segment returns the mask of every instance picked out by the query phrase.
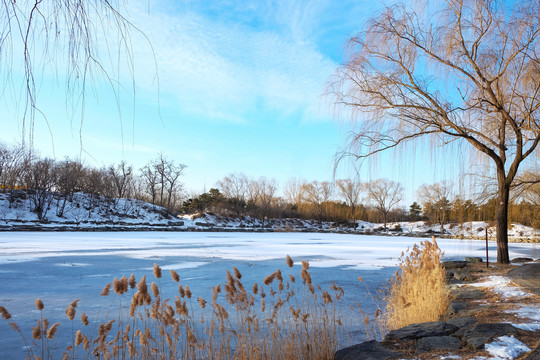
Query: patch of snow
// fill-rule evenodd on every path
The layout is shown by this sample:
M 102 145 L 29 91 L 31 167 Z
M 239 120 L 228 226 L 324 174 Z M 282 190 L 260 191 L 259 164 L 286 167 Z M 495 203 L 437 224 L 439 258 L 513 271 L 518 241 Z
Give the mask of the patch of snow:
M 519 308 L 509 310 L 506 312 L 515 314 L 521 318 L 532 320 L 532 322 L 522 323 L 516 324 L 512 324 L 514 327 L 529 331 L 533 331 L 540 330 L 540 307 L 533 305 L 524 305 Z
M 493 342 L 485 345 L 485 350 L 489 352 L 492 356 L 492 359 L 513 359 L 517 357 L 521 354 L 530 350 L 527 346 L 512 336 L 504 336 L 495 338 Z
M 503 298 L 520 297 L 527 297 L 532 295 L 518 287 L 510 285 L 511 281 L 509 278 L 501 276 L 488 276 L 487 281 L 476 283 L 468 284 L 469 286 L 492 288 L 495 293 L 502 295 Z
M 522 323 L 518 324 L 510 324 L 517 328 L 528 331 L 532 331 L 533 332 L 539 330 L 540 330 L 540 323 Z

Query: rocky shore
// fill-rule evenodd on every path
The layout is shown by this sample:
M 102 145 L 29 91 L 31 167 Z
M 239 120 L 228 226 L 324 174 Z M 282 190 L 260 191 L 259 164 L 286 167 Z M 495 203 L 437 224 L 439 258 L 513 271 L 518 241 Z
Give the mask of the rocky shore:
M 537 313 L 532 315 L 537 319 L 540 303 L 540 260 L 526 259 L 514 259 L 512 265 L 489 264 L 489 268 L 478 258 L 469 258 L 468 261 L 451 261 L 444 263 L 449 284 L 451 300 L 446 313 L 439 321 L 409 325 L 403 328 L 390 331 L 380 342 L 374 340 L 365 342 L 337 351 L 334 360 L 380 360 L 403 359 L 493 359 L 492 349 L 500 345 L 502 352 L 511 353 L 507 356 L 494 357 L 501 359 L 540 360 L 540 326 L 538 320 L 531 324 L 520 309 L 525 308 Z M 508 280 L 509 284 L 506 292 L 494 291 L 489 282 L 490 278 L 499 281 Z M 482 281 L 487 279 L 486 286 L 482 286 Z

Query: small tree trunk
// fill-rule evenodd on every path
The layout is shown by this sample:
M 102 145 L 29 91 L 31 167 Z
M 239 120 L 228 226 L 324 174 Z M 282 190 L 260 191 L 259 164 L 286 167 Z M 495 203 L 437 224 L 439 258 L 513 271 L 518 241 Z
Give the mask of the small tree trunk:
M 506 185 L 506 182 L 499 177 L 499 181 L 498 198 L 496 212 L 496 224 L 497 246 L 497 262 L 501 264 L 510 264 L 508 246 L 508 215 L 509 193 L 510 187 Z

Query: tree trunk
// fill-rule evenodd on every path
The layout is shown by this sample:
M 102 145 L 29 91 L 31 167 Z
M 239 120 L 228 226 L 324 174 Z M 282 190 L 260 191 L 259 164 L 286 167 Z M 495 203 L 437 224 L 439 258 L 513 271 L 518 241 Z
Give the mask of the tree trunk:
M 506 185 L 506 182 L 499 177 L 498 198 L 496 212 L 496 224 L 497 246 L 497 262 L 501 264 L 510 264 L 508 248 L 508 216 L 509 194 L 510 186 Z

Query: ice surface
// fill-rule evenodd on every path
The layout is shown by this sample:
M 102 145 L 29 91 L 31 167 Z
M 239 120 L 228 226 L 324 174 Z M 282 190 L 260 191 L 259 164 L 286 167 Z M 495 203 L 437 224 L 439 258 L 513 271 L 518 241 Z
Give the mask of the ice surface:
M 80 299 L 79 310 L 96 317 L 99 311 L 109 309 L 115 296 L 106 298 L 98 296 L 104 285 L 119 277 L 133 273 L 138 281 L 144 274 L 151 278 L 153 264 L 157 263 L 165 270 L 173 269 L 179 272 L 182 284 L 189 286 L 196 297 L 211 298 L 211 287 L 225 281 L 225 271 L 235 266 L 241 271 L 246 284 L 259 283 L 279 267 L 286 279 L 290 273 L 299 278 L 300 260 L 309 260 L 313 282 L 327 289 L 334 281 L 345 289 L 343 309 L 347 309 L 347 325 L 352 329 L 363 329 L 363 314 L 349 311 L 349 305 L 359 302 L 364 312 L 372 316 L 376 309 L 372 294 L 387 287 L 401 252 L 423 239 L 408 237 L 305 233 L 164 232 L 2 232 L 0 236 L 0 304 L 8 309 L 22 329 L 30 329 L 39 318 L 40 313 L 34 310 L 34 298 L 39 297 L 44 301 L 46 316 L 52 321 L 65 321 L 65 307 L 75 299 Z M 471 240 L 441 240 L 437 242 L 445 252 L 444 259 L 462 259 L 466 256 L 481 256 L 486 253 L 482 242 Z M 4 321 L 0 321 L 2 359 L 19 359 L 20 339 Z M 509 243 L 511 257 L 537 257 L 536 245 Z M 170 280 L 170 275 L 164 272 L 161 283 L 163 295 L 172 299 L 177 292 L 177 284 Z M 295 260 L 295 266 L 290 270 L 285 263 L 286 254 Z M 362 284 L 357 280 L 358 275 L 365 279 Z M 490 253 L 495 254 L 493 243 Z M 64 331 L 64 335 L 68 337 L 69 331 Z

